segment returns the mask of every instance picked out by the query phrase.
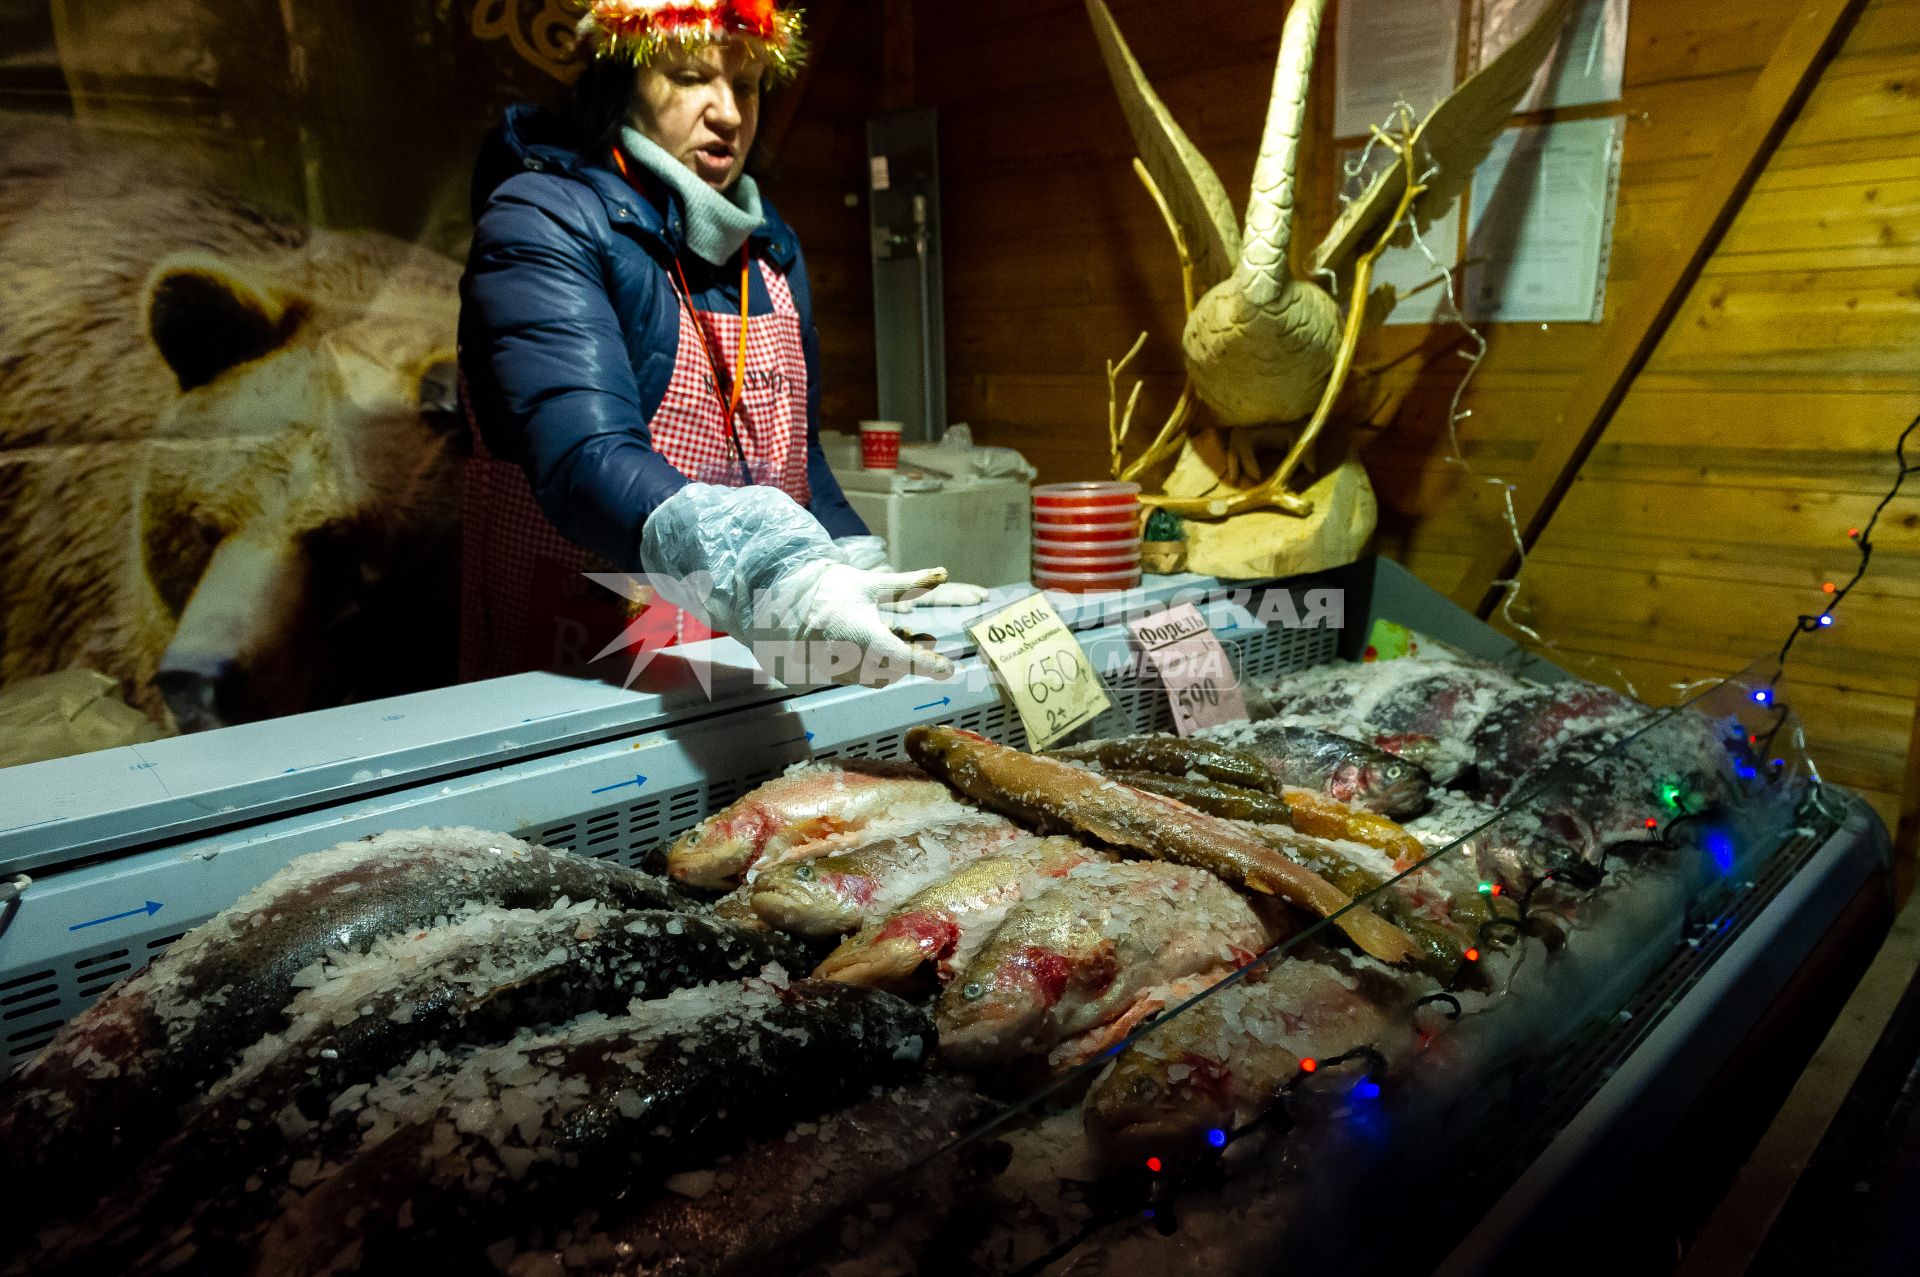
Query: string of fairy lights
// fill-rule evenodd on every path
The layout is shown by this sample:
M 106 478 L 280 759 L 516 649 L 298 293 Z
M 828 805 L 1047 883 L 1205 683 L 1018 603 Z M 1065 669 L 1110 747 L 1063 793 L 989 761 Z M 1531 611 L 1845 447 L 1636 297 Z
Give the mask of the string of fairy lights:
M 1865 525 L 1848 529 L 1847 536 L 1858 552 L 1858 563 L 1851 577 L 1843 585 L 1829 579 L 1820 587 L 1827 600 L 1821 611 L 1798 615 L 1774 659 L 1774 668 L 1765 686 L 1752 692 L 1755 702 L 1766 705 L 1775 702 L 1777 685 L 1784 675 L 1788 658 L 1797 642 L 1803 635 L 1828 629 L 1835 624 L 1835 613 L 1848 596 L 1862 581 L 1870 567 L 1874 549 L 1873 534 L 1883 514 L 1900 494 L 1907 479 L 1920 471 L 1920 465 L 1908 460 L 1907 448 L 1920 425 L 1920 414 L 1916 416 L 1899 435 L 1894 447 L 1896 473 L 1891 486 L 1874 509 Z

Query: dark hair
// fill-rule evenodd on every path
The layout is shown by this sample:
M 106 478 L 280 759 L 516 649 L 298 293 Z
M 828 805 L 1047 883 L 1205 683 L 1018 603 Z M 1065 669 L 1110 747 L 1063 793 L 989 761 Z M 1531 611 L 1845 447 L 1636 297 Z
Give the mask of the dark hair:
M 628 122 L 636 85 L 636 68 L 632 62 L 619 56 L 590 59 L 574 85 L 568 111 L 569 118 L 581 139 L 580 150 L 590 154 L 611 148 L 618 140 L 621 127 Z

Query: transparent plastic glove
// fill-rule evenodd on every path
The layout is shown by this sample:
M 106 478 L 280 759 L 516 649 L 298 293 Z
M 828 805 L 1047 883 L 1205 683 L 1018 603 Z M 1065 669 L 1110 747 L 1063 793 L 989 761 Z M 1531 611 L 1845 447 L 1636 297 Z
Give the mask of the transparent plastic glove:
M 833 551 L 839 561 L 853 567 L 871 570 L 882 570 L 888 568 L 887 546 L 884 538 L 875 535 L 834 538 L 832 543 Z
M 768 671 L 787 683 L 887 681 L 909 672 L 944 678 L 953 670 L 946 657 L 910 645 L 886 624 L 877 605 L 945 581 L 944 569 L 897 574 L 868 571 L 842 562 L 824 528 L 784 492 L 770 487 L 729 488 L 691 483 L 660 506 L 646 522 L 641 549 L 641 565 L 662 597 L 748 644 L 765 667 L 771 658 L 787 667 Z

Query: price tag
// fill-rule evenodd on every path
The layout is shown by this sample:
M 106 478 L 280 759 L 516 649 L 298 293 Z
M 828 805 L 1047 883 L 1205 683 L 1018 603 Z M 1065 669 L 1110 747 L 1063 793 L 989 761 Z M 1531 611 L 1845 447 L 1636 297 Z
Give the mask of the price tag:
M 1043 594 L 1035 594 L 968 629 L 1009 693 L 1028 735 L 1030 749 L 1044 749 L 1099 715 L 1112 704 L 1080 644 Z
M 1227 652 L 1193 604 L 1185 604 L 1126 624 L 1168 690 L 1177 732 L 1185 737 L 1203 727 L 1247 718 L 1247 709 Z

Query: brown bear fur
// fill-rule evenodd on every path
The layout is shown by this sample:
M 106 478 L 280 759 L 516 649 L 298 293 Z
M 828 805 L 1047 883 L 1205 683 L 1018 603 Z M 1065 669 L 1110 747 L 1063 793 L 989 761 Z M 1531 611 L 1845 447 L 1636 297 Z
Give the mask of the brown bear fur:
M 195 647 L 220 650 L 245 675 L 247 707 L 224 718 L 289 712 L 324 698 L 367 694 L 326 661 L 324 627 L 356 606 L 354 580 L 375 581 L 397 569 L 451 575 L 462 431 L 450 428 L 458 266 L 444 257 L 377 233 L 323 231 L 223 192 L 217 182 L 166 157 L 66 125 L 41 122 L 0 127 L 0 683 L 79 665 L 119 678 L 131 701 L 164 723 L 169 711 L 153 680 L 187 616 Z M 197 588 L 222 546 L 232 550 L 220 598 Z

